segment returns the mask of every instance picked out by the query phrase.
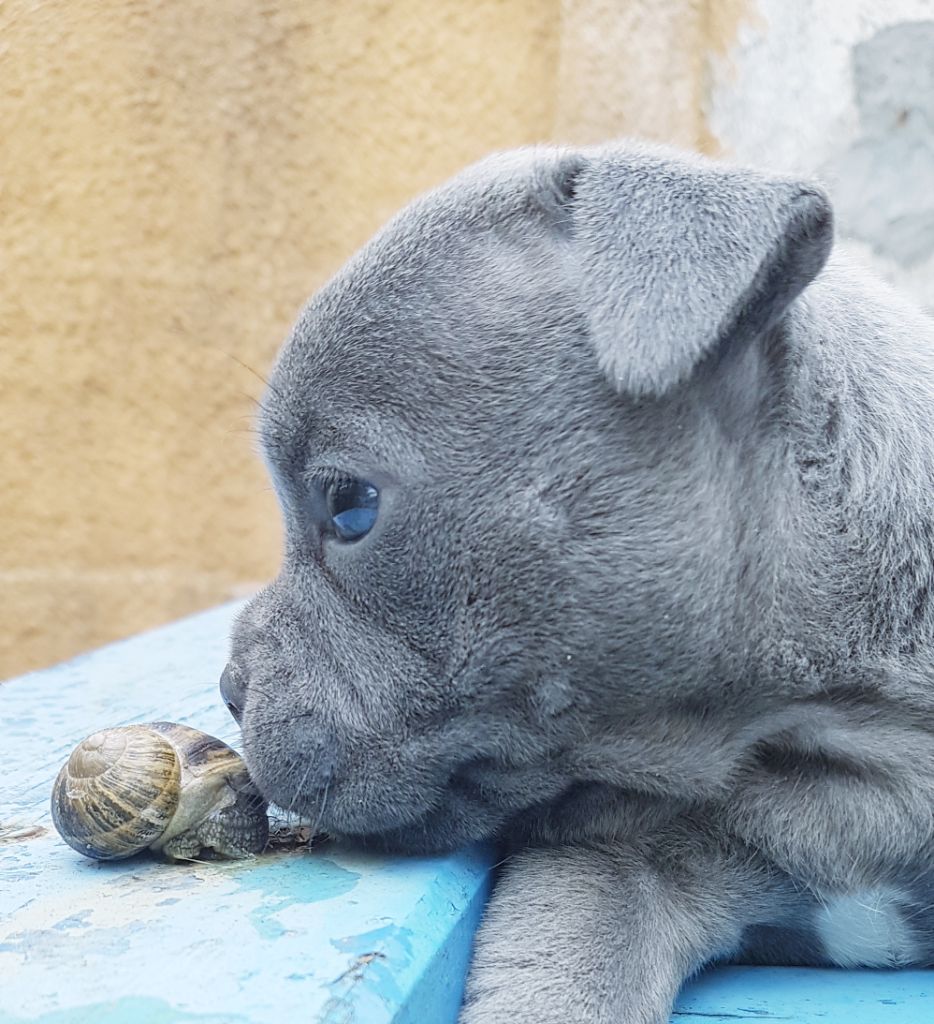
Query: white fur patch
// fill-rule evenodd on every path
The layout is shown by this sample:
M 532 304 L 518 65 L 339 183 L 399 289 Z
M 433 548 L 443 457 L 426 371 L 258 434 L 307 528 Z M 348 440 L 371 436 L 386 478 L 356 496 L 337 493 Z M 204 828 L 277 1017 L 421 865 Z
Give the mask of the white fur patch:
M 815 923 L 819 937 L 829 958 L 840 967 L 891 967 L 902 966 L 915 962 L 919 952 L 898 907 L 898 893 L 894 890 L 881 888 L 849 895 L 832 897 L 826 900 L 818 912 Z

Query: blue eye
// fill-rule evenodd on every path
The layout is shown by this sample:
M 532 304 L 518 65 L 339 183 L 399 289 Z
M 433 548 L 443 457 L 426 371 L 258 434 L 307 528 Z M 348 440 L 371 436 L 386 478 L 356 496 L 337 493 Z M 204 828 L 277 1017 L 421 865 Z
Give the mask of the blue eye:
M 365 481 L 353 478 L 340 478 L 327 485 L 326 496 L 328 513 L 337 536 L 343 541 L 354 541 L 363 537 L 371 530 L 377 519 L 379 503 L 379 493 L 376 487 Z

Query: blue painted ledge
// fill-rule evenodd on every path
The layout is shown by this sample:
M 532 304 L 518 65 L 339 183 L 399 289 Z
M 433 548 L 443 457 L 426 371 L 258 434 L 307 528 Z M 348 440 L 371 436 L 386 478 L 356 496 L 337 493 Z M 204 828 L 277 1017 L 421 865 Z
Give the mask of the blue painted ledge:
M 52 780 L 77 740 L 103 726 L 167 719 L 190 724 L 236 745 L 239 732 L 220 701 L 216 683 L 225 661 L 231 622 L 240 605 L 228 605 L 0 685 L 1 770 L 0 814 L 0 1022 L 59 1024 L 216 1024 L 306 1022 L 321 1024 L 454 1024 L 460 1002 L 472 938 L 488 893 L 490 851 L 475 849 L 454 857 L 394 859 L 357 854 L 333 846 L 268 854 L 246 863 L 169 864 L 143 857 L 105 865 L 84 859 L 64 844 L 51 827 L 48 805 Z
M 142 858 L 100 865 L 76 855 L 51 830 L 47 805 L 53 777 L 76 741 L 99 727 L 165 718 L 185 722 L 235 743 L 238 734 L 218 698 L 216 683 L 225 660 L 230 623 L 240 605 L 228 605 L 0 685 L 2 778 L 0 792 L 0 1024 L 188 1024 L 280 1024 L 297 1021 L 319 1024 L 454 1024 L 472 937 L 488 893 L 489 852 L 477 849 L 449 858 L 390 859 L 359 855 L 336 847 L 269 854 L 250 862 L 171 865 Z M 797 1024 L 934 1024 L 934 972 L 830 971 L 798 969 L 735 968 L 710 971 L 680 994 L 674 1024 L 708 1024 L 712 1021 L 788 1021 Z

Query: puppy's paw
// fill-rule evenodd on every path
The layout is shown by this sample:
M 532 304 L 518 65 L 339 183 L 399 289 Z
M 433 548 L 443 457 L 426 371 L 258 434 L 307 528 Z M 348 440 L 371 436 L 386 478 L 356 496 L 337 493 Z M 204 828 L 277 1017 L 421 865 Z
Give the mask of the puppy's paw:
M 670 1002 L 681 976 L 669 950 L 647 940 L 652 969 L 640 970 L 637 952 L 643 929 L 639 911 L 651 912 L 652 906 L 639 907 L 631 887 L 645 900 L 650 894 L 652 879 L 641 873 L 636 861 L 624 853 L 615 856 L 587 849 L 524 852 L 513 859 L 502 875 L 478 935 L 460 1024 L 667 1024 Z

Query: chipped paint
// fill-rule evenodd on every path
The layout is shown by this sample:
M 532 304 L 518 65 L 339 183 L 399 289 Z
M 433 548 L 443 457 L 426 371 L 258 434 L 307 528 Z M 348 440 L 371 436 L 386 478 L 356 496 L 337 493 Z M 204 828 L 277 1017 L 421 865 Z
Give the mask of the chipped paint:
M 0 1024 L 129 1024 L 231 1024 L 249 1024 L 251 1017 L 237 1013 L 192 1013 L 183 1011 L 163 999 L 126 997 L 109 1002 L 99 1002 L 69 1009 L 56 1010 L 36 1018 L 12 1016 L 0 1009 Z
M 43 836 L 48 830 L 47 828 L 39 825 L 33 825 L 26 827 L 21 827 L 11 826 L 0 828 L 0 844 L 7 844 L 25 842 Z
M 380 858 L 331 846 L 282 852 L 242 862 L 167 864 L 149 856 L 116 863 L 88 862 L 47 831 L 27 841 L 0 845 L 0 1024 L 277 1024 L 290 1020 L 331 1024 L 454 1024 L 472 941 L 488 891 L 491 852 L 475 848 L 449 858 Z M 0 717 L 26 704 L 44 709 L 35 736 L 11 736 L 5 752 L 18 775 L 6 780 L 0 818 L 21 828 L 48 827 L 47 799 L 53 776 L 73 743 L 98 724 L 171 717 L 233 739 L 214 689 L 234 608 L 221 609 L 0 688 Z M 913 1024 L 934 1019 L 934 972 L 836 971 L 741 968 L 706 973 L 679 996 L 676 1021 L 792 1019 L 797 1024 Z
M 488 887 L 489 853 L 475 849 L 455 857 L 396 860 L 353 853 L 334 845 L 277 852 L 239 862 L 166 863 L 147 855 L 120 862 L 93 862 L 71 851 L 49 827 L 48 801 L 53 777 L 75 742 L 101 725 L 170 718 L 187 722 L 230 741 L 237 737 L 215 690 L 236 605 L 230 606 L 102 650 L 65 665 L 4 684 L 0 691 L 0 718 L 21 720 L 23 708 L 39 709 L 35 725 L 5 733 L 5 761 L 14 766 L 0 800 L 0 815 L 8 841 L 0 846 L 0 1024 L 93 1024 L 246 1021 L 252 1024 L 327 1020 L 336 993 L 354 1021 L 381 1024 L 397 1021 L 414 993 L 426 987 L 435 994 L 420 1023 L 454 1021 L 471 943 Z M 349 983 L 354 970 L 364 971 L 360 984 Z
M 679 1024 L 707 1024 L 711 1021 L 786 1021 L 795 1024 L 920 1024 L 934 1019 L 934 972 L 919 970 L 894 971 L 799 968 L 764 968 L 730 967 L 705 972 L 682 992 L 676 1001 L 672 1019 Z
M 309 879 L 306 861 L 298 855 L 279 854 L 252 865 L 249 871 L 243 872 L 238 884 L 238 893 L 263 892 L 263 903 L 251 912 L 250 919 L 258 935 L 271 940 L 287 933 L 288 929 L 277 915 L 282 911 L 297 904 L 302 906 L 336 898 L 351 892 L 360 876 L 357 872 L 349 871 L 320 855 L 315 858 L 315 872 L 313 878 Z
M 353 935 L 331 940 L 332 944 L 342 952 L 351 952 L 362 956 L 365 951 L 374 948 L 378 948 L 388 941 L 400 941 L 404 946 L 407 954 L 411 954 L 410 943 L 405 931 L 394 924 L 387 924 L 380 928 L 375 929 L 359 935 Z

